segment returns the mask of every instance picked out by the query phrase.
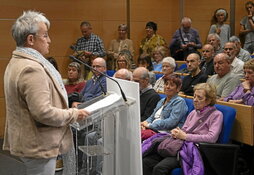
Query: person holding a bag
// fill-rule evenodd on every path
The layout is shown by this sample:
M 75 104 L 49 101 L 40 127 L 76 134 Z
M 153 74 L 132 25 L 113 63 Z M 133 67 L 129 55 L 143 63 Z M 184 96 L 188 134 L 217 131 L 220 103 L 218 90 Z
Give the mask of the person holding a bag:
M 194 90 L 194 98 L 193 100 L 195 109 L 188 115 L 183 127 L 181 128 L 178 127 L 172 130 L 171 131 L 171 137 L 175 139 L 179 139 L 185 141 L 196 142 L 202 142 L 215 143 L 217 140 L 221 131 L 223 122 L 223 114 L 214 107 L 216 101 L 216 97 L 215 88 L 210 85 L 206 83 L 195 85 Z M 159 145 L 157 151 L 152 151 L 147 155 L 143 159 L 143 175 L 164 175 L 168 173 L 175 168 L 180 166 L 179 161 L 176 155 L 169 156 L 170 151 L 166 154 L 161 154 L 166 152 L 161 151 L 162 147 L 160 144 L 163 144 L 163 140 Z M 166 145 L 173 147 L 172 143 Z M 170 137 L 165 137 L 165 140 L 169 138 Z M 168 150 L 172 150 L 172 148 L 168 148 Z M 163 149 L 166 150 L 165 146 Z
M 141 123 L 141 130 L 142 128 L 141 134 L 142 140 L 144 140 L 155 134 L 157 133 L 155 132 L 166 132 L 178 126 L 181 127 L 186 119 L 187 113 L 188 108 L 185 102 L 185 100 L 177 95 L 181 88 L 182 82 L 180 76 L 179 76 L 175 74 L 172 74 L 168 76 L 165 76 L 164 81 L 164 91 L 167 96 L 167 97 L 162 99 L 158 102 L 156 107 L 154 111 L 150 117 Z

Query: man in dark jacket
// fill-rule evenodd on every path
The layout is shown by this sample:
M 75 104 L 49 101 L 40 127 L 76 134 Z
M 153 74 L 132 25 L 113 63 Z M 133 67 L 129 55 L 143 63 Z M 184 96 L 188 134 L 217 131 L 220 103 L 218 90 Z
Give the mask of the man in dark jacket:
M 160 99 L 160 97 L 155 91 L 152 87 L 149 82 L 149 76 L 148 71 L 147 69 L 143 67 L 138 67 L 140 68 L 136 68 L 133 73 L 133 81 L 137 82 L 139 83 L 140 91 L 140 107 L 141 121 L 143 121 L 147 119 L 152 113 L 157 104 L 157 103 Z

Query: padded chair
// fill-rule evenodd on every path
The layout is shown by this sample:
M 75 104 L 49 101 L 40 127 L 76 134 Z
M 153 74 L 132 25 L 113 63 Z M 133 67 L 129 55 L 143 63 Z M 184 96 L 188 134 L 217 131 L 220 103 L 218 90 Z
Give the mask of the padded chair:
M 215 106 L 217 109 L 223 113 L 223 126 L 222 130 L 218 139 L 218 143 L 212 144 L 214 143 L 199 143 L 199 149 L 204 163 L 205 169 L 205 175 L 236 175 L 237 161 L 237 156 L 239 148 L 239 146 L 231 144 L 226 144 L 230 141 L 230 136 L 235 118 L 236 112 L 234 108 L 228 106 L 215 104 Z M 171 175 L 183 175 L 183 172 L 181 168 L 175 168 L 171 173 Z M 185 99 L 188 106 L 192 107 L 191 106 L 192 99 L 188 99 L 188 100 Z
M 155 74 L 156 80 L 157 80 L 163 76 L 164 74 L 157 73 Z
M 107 70 L 106 72 L 108 76 L 113 77 L 113 75 L 114 75 L 116 71 L 114 70 Z
M 181 70 L 185 68 L 187 68 L 187 64 L 184 64 L 180 65 L 177 69 L 177 70 Z

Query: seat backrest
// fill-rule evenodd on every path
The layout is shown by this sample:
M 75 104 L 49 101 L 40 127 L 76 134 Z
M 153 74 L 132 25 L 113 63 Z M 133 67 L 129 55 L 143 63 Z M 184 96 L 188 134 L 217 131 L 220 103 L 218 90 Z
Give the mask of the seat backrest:
M 193 110 L 194 110 L 193 100 L 188 98 L 184 98 L 185 101 L 188 107 L 188 113 L 186 114 L 188 114 Z
M 116 71 L 114 70 L 107 70 L 106 72 L 108 76 L 113 77 L 113 75 L 114 75 Z
M 216 104 L 215 107 L 220 111 L 223 113 L 223 125 L 222 130 L 219 137 L 218 142 L 219 143 L 228 143 L 230 138 L 231 133 L 235 119 L 236 115 L 236 110 L 233 108 L 228 106 Z
M 165 74 L 157 73 L 155 74 L 156 80 L 157 80 L 163 76 Z

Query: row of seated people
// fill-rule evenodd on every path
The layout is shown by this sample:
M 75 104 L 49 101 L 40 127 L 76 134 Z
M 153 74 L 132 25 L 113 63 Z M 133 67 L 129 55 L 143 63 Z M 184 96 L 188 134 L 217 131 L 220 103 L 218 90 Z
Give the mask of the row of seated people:
M 140 87 L 140 92 L 141 92 L 140 96 L 141 115 L 141 119 L 142 123 L 150 118 L 154 118 L 155 113 L 159 110 L 158 109 L 162 106 L 166 108 L 167 105 L 175 104 L 171 102 L 166 105 L 161 101 L 159 103 L 160 98 L 159 96 L 151 86 L 149 82 L 149 72 L 146 68 L 142 67 L 140 67 L 136 69 L 132 73 L 126 69 L 121 69 L 116 73 L 115 77 L 129 80 L 133 79 L 132 80 L 139 83 Z M 92 66 L 97 69 L 100 69 L 100 71 L 105 72 L 106 70 L 106 64 L 104 59 L 100 58 L 96 58 L 93 63 Z M 169 93 L 173 94 L 173 96 L 179 92 L 181 88 L 180 89 L 181 85 L 175 86 L 177 85 L 171 82 L 170 81 L 170 85 L 166 85 L 165 90 L 166 88 L 170 89 L 170 90 L 167 90 L 163 93 Z M 99 78 L 95 79 L 89 80 L 91 85 L 92 85 L 88 90 L 100 89 L 100 95 L 102 93 L 101 88 L 98 84 L 98 86 L 93 86 L 98 79 Z M 178 108 L 178 110 L 183 109 L 179 111 L 183 114 L 181 115 L 176 115 L 183 125 L 184 118 L 183 117 L 186 113 L 187 112 L 184 107 Z M 164 81 L 169 77 L 173 77 L 176 75 L 172 74 L 169 74 L 169 76 L 165 76 L 162 81 Z M 157 114 L 159 124 L 164 122 L 160 121 L 159 120 L 160 114 Z M 225 58 L 228 56 L 225 54 L 218 54 L 217 57 L 221 55 L 225 57 Z M 149 125 L 143 126 L 148 128 L 154 126 L 152 125 L 153 124 Z M 227 63 L 229 68 L 231 67 L 230 66 L 229 62 L 225 59 L 226 63 Z M 199 56 L 196 54 L 191 54 L 190 57 L 193 56 Z M 169 115 L 167 115 L 168 120 L 172 120 Z M 120 72 L 120 75 L 122 71 L 122 75 L 120 76 L 116 75 Z M 178 125 L 180 123 L 178 122 L 172 122 Z M 102 76 L 100 75 L 96 75 L 100 78 Z M 170 125 L 170 122 L 165 122 L 169 125 Z M 170 114 L 167 112 L 163 112 L 166 114 Z M 159 127 L 158 130 L 162 130 Z M 252 60 L 248 62 L 253 62 Z M 185 104 L 182 101 L 183 105 Z M 169 58 L 165 59 L 168 60 Z M 87 92 L 83 93 L 86 94 Z M 173 90 L 171 88 L 172 88 L 173 86 Z M 94 96 L 96 96 L 95 93 Z

